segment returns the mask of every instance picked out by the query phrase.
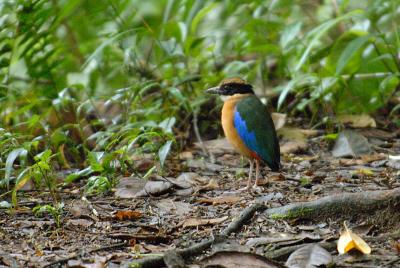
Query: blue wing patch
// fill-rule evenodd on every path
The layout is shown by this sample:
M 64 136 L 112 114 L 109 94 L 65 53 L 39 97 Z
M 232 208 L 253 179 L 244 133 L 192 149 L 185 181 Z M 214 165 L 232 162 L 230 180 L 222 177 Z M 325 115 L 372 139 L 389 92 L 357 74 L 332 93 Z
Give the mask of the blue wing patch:
M 234 119 L 234 126 L 245 145 L 252 151 L 256 153 L 258 154 L 256 155 L 262 156 L 262 153 L 261 153 L 257 144 L 256 137 L 254 131 L 250 132 L 247 128 L 246 122 L 243 120 L 240 114 L 237 110 L 236 111 L 235 109 L 233 121 Z

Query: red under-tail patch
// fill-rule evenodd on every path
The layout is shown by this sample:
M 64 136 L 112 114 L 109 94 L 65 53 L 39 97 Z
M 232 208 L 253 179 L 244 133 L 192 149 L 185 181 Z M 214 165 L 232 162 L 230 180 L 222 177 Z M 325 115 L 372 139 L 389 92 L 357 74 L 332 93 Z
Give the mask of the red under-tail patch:
M 256 152 L 252 151 L 250 151 L 252 157 L 257 160 L 260 161 L 261 159 Z

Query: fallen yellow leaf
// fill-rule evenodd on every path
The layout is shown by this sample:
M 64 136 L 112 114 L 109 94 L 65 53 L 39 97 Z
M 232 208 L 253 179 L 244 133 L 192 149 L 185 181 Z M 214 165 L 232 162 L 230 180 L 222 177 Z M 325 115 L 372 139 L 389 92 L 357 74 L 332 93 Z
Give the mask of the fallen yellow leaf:
M 358 169 L 357 172 L 359 175 L 363 175 L 370 176 L 374 175 L 373 171 L 369 169 L 368 169 L 360 168 L 362 169 Z
M 354 248 L 358 250 L 364 254 L 369 254 L 371 253 L 371 249 L 367 243 L 360 237 L 356 234 L 349 230 L 345 223 L 345 230 L 341 235 L 338 241 L 337 245 L 337 249 L 340 254 L 342 254 L 346 253 L 352 249 Z

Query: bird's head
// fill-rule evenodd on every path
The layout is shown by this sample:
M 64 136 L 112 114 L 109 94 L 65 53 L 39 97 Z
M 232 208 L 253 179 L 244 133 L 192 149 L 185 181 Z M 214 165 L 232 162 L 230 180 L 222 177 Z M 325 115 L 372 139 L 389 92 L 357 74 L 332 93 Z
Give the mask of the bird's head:
M 247 82 L 240 78 L 231 78 L 225 79 L 221 82 L 219 86 L 210 88 L 206 91 L 207 93 L 216 94 L 223 96 L 231 96 L 237 94 L 254 94 L 254 92 L 251 85 L 247 83 Z

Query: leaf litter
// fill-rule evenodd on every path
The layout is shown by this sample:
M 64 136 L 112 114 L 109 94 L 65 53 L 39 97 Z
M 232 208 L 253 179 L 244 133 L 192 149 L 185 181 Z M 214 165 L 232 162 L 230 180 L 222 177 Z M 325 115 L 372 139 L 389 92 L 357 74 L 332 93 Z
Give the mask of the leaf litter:
M 119 178 L 113 190 L 106 196 L 90 196 L 82 200 L 80 194 L 85 182 L 74 183 L 74 196 L 67 191 L 59 194 L 66 205 L 62 214 L 62 228 L 57 229 L 51 215 L 45 214 L 38 218 L 30 212 L 35 205 L 51 203 L 47 195 L 36 193 L 32 199 L 19 197 L 20 208 L 13 217 L 7 213 L 7 207 L 1 208 L 2 250 L 9 257 L 0 259 L 5 264 L 24 266 L 46 265 L 63 259 L 72 258 L 62 263 L 66 266 L 88 266 L 97 264 L 108 265 L 127 265 L 136 258 L 150 256 L 176 249 L 184 249 L 217 234 L 235 220 L 245 208 L 257 202 L 265 204 L 272 208 L 299 202 L 315 200 L 325 196 L 364 191 L 393 189 L 400 186 L 397 163 L 400 152 L 400 143 L 398 137 L 387 132 L 357 130 L 358 134 L 364 136 L 370 150 L 362 149 L 360 154 L 348 138 L 346 146 L 350 147 L 350 153 L 337 159 L 330 153 L 335 143 L 323 137 L 328 134 L 321 131 L 288 126 L 287 117 L 280 117 L 281 147 L 294 142 L 293 149 L 282 150 L 282 172 L 273 174 L 266 169 L 261 169 L 265 182 L 259 195 L 236 191 L 246 185 L 248 165 L 224 139 L 204 141 L 203 146 L 216 157 L 214 162 L 204 156 L 200 146 L 189 147 L 174 160 L 166 159 L 164 177 L 156 176 L 145 180 L 134 175 Z M 316 259 L 318 263 L 325 263 L 331 260 L 338 265 L 345 265 L 348 260 L 342 256 L 350 255 L 353 263 L 371 266 L 392 261 L 397 254 L 399 219 L 392 211 L 383 208 L 370 214 L 336 215 L 317 217 L 311 220 L 281 219 L 258 214 L 231 238 L 252 251 L 250 255 L 236 250 L 209 256 L 204 253 L 197 264 L 187 259 L 187 265 L 202 265 L 208 261 L 222 264 L 234 260 L 240 260 L 251 267 L 260 260 L 260 256 L 270 256 L 275 262 L 261 260 L 262 265 L 282 265 L 294 259 L 303 263 L 310 263 Z M 375 257 L 367 260 L 350 252 L 340 256 L 335 244 L 339 238 L 343 220 L 349 221 L 352 225 L 367 224 L 369 231 L 359 235 L 374 251 Z M 74 257 L 70 252 L 79 252 L 84 248 L 87 254 Z M 371 138 L 383 141 L 374 145 L 370 142 Z M 130 246 L 119 246 L 123 241 L 128 241 Z M 390 149 L 392 153 L 385 153 L 384 149 Z M 173 165 L 174 171 L 168 169 Z

